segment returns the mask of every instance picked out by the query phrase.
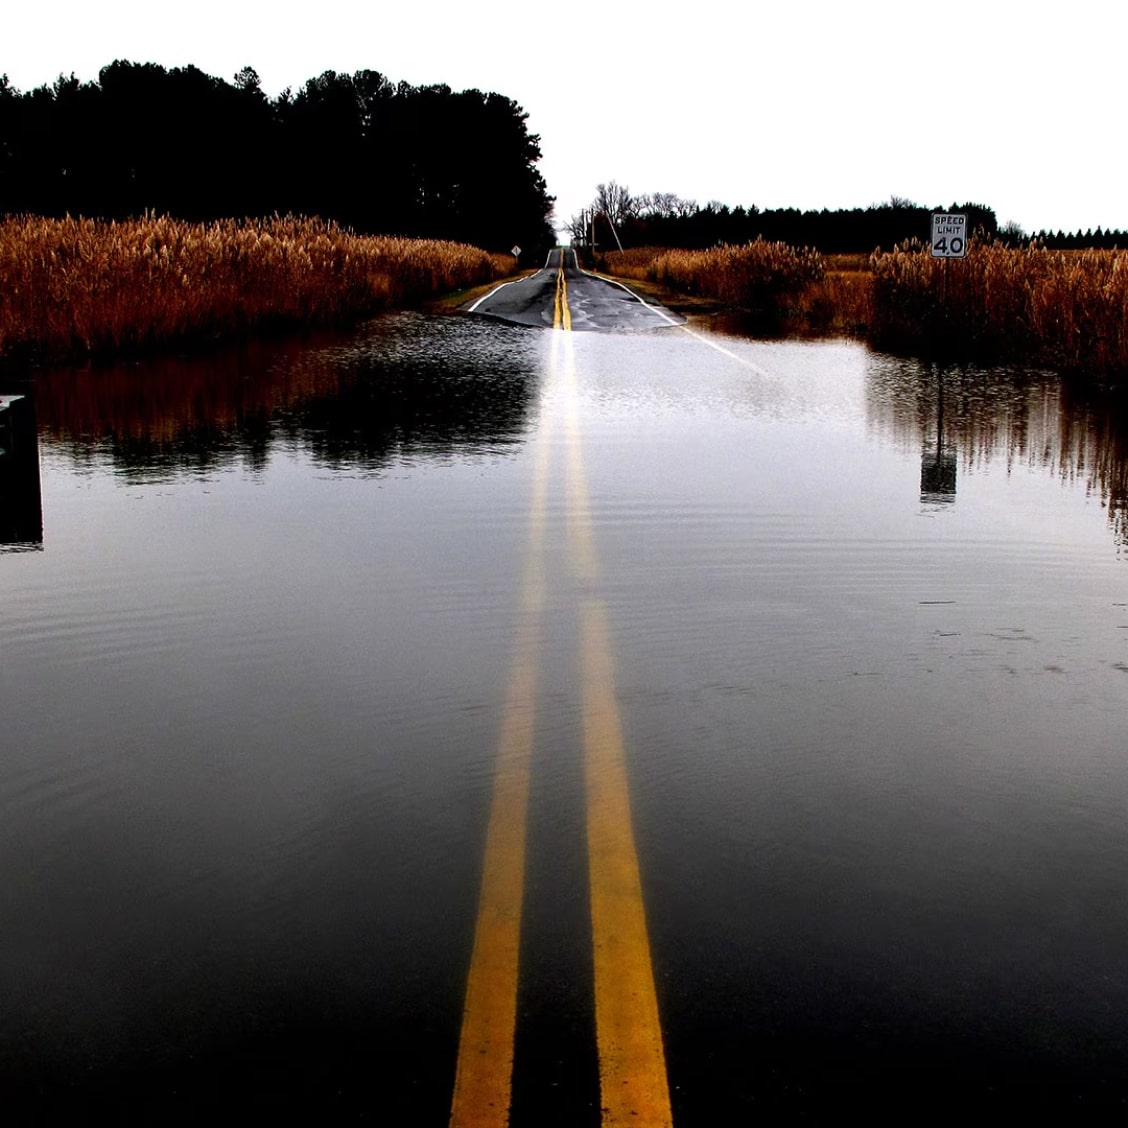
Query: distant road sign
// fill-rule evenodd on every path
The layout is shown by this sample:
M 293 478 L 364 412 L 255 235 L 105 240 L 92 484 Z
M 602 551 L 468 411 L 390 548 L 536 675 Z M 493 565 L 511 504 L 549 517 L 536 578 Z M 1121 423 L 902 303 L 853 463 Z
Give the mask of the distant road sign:
M 518 245 L 515 244 L 511 249 L 511 253 L 515 258 L 519 256 L 523 249 Z
M 932 213 L 932 229 L 931 252 L 932 257 L 947 258 L 964 258 L 967 251 L 967 214 Z

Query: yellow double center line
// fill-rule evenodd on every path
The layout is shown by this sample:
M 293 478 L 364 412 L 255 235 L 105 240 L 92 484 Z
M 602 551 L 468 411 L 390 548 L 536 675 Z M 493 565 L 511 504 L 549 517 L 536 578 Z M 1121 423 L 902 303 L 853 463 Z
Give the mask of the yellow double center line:
M 571 330 L 571 317 L 567 299 L 567 288 L 562 259 L 557 274 L 554 301 L 554 313 L 553 328 Z
M 584 758 L 596 1024 L 603 1128 L 625 1125 L 670 1128 L 672 1120 L 661 1031 L 631 813 L 626 760 L 617 701 L 608 614 L 603 600 L 591 594 L 599 575 L 579 426 L 574 357 L 570 335 L 553 341 L 552 374 L 565 402 L 566 510 L 571 567 L 584 592 L 580 609 Z M 499 746 L 474 944 L 466 996 L 450 1122 L 451 1128 L 505 1128 L 509 1122 L 514 1051 L 530 770 L 534 740 L 539 648 L 544 591 L 544 542 L 549 444 L 542 435 L 534 470 L 519 624 L 508 688 L 506 713 Z M 557 277 L 555 327 L 571 327 L 562 268 Z

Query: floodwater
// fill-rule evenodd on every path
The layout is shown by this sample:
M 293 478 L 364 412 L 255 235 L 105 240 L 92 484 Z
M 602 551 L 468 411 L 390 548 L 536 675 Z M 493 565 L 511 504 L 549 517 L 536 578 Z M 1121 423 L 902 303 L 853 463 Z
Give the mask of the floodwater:
M 414 313 L 377 320 L 346 336 L 262 345 L 199 359 L 39 374 L 33 394 L 40 474 L 0 478 L 0 1085 L 33 1124 L 109 1110 L 119 1123 L 196 1123 L 201 1116 L 297 1114 L 320 1123 L 447 1124 L 490 812 L 515 655 L 537 667 L 512 1101 L 514 1126 L 599 1124 L 583 751 L 584 601 L 604 607 L 674 1124 L 682 1127 L 864 1114 L 896 1122 L 983 1111 L 1124 1112 L 1128 1081 L 1128 429 L 1112 410 L 1039 373 L 935 368 L 843 342 L 767 343 L 714 333 L 566 334 Z M 519 647 L 532 524 L 539 543 L 536 647 Z M 577 568 L 577 537 L 599 566 Z M 581 456 L 585 492 L 567 485 Z

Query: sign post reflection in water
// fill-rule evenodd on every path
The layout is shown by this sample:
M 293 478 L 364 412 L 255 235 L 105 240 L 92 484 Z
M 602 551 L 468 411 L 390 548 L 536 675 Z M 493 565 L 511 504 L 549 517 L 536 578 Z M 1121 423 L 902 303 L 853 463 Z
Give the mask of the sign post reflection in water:
M 945 436 L 944 368 L 933 365 L 937 384 L 937 417 L 935 445 L 931 446 L 926 442 L 922 445 L 920 494 L 922 502 L 954 502 L 957 488 L 957 472 L 956 453 Z
M 558 385 L 565 408 L 566 493 L 565 504 L 571 570 L 584 594 L 577 610 L 580 621 L 584 760 L 596 1026 L 603 1126 L 630 1125 L 669 1128 L 672 1120 L 663 1044 L 632 821 L 626 761 L 614 684 L 614 665 L 606 604 L 596 593 L 599 575 L 579 426 L 571 334 L 554 335 L 551 357 L 551 383 Z M 515 1035 L 527 819 L 544 583 L 544 541 L 549 445 L 542 440 L 535 465 L 521 600 L 521 616 L 498 755 L 474 945 L 467 988 L 450 1122 L 452 1128 L 502 1128 L 509 1123 Z M 568 327 L 566 283 L 559 272 L 554 321 Z

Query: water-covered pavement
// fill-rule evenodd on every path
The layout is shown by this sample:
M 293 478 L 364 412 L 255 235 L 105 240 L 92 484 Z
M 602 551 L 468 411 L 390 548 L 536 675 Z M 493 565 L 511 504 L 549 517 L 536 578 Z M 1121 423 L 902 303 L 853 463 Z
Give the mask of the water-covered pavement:
M 598 1126 L 609 1080 L 631 1056 L 652 1094 L 658 1055 L 675 1126 L 835 1118 L 850 1110 L 884 1122 L 995 1113 L 1118 1114 L 1124 1101 L 1128 1000 L 1121 955 L 1128 929 L 1124 679 L 1128 664 L 1128 438 L 1117 413 L 1037 372 L 931 368 L 846 342 L 768 343 L 709 333 L 537 333 L 485 318 L 397 315 L 347 334 L 187 359 L 40 375 L 33 385 L 40 479 L 20 485 L 37 517 L 34 538 L 0 544 L 0 958 L 0 1082 L 26 1122 L 186 1123 L 237 1116 L 444 1126 L 449 1124 L 484 918 L 509 936 L 493 953 L 509 986 L 500 1059 L 514 1126 Z M 653 992 L 636 1024 L 642 1055 L 607 1034 L 623 988 Z

